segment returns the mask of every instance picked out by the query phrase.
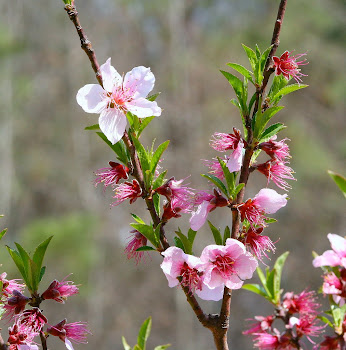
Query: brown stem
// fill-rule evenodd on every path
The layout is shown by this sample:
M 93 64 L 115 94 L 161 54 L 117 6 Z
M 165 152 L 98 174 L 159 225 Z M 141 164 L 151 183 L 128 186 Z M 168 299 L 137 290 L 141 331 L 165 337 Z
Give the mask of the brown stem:
M 47 343 L 47 339 L 43 332 L 41 331 L 40 333 L 40 337 L 42 346 L 42 350 L 48 350 Z

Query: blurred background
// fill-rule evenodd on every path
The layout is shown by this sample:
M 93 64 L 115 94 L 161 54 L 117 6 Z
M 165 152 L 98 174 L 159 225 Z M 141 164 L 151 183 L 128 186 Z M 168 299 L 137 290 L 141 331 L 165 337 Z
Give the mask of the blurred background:
M 115 160 L 112 151 L 92 132 L 83 130 L 85 126 L 96 123 L 98 116 L 84 113 L 74 100 L 78 89 L 88 83 L 96 83 L 95 77 L 72 24 L 65 13 L 62 0 L 44 1 L 0 0 L 0 122 L 0 213 L 4 215 L 0 227 L 8 227 L 8 233 L 0 248 L 1 271 L 7 271 L 10 278 L 19 277 L 4 246 L 19 241 L 30 251 L 48 236 L 54 235 L 46 256 L 47 272 L 42 283 L 43 289 L 55 278 L 60 280 L 69 274 L 80 287 L 80 296 L 71 297 L 64 306 L 50 301 L 43 305 L 50 324 L 54 324 L 67 316 L 68 322 L 87 321 L 93 334 L 88 345 L 77 345 L 75 349 L 121 349 L 121 334 L 133 347 L 140 324 L 150 315 L 154 318 L 149 350 L 158 344 L 171 343 L 173 350 L 213 349 L 212 335 L 197 322 L 180 289 L 170 289 L 159 266 L 161 257 L 153 254 L 140 266 L 127 259 L 124 251 L 129 235 L 130 211 L 150 220 L 140 200 L 130 207 L 127 203 L 117 207 L 110 207 L 112 192 L 93 187 L 94 171 L 107 165 L 109 160 Z M 200 159 L 210 159 L 216 154 L 209 146 L 210 136 L 216 131 L 231 132 L 233 126 L 241 127 L 238 111 L 229 101 L 234 95 L 230 86 L 218 69 L 229 70 L 226 62 L 236 62 L 249 67 L 241 42 L 253 48 L 257 42 L 262 50 L 269 46 L 279 1 L 275 0 L 147 0 L 76 0 L 82 25 L 93 45 L 101 65 L 111 56 L 112 63 L 121 74 L 138 65 L 150 66 L 156 77 L 155 92 L 162 92 L 157 101 L 164 111 L 143 134 L 142 141 L 149 146 L 155 137 L 157 144 L 169 139 L 171 143 L 162 166 L 178 179 L 191 175 L 188 181 L 193 188 L 204 189 L 206 184 L 199 174 L 207 171 Z M 330 232 L 345 235 L 345 213 L 344 198 L 326 173 L 327 169 L 345 174 L 346 147 L 344 109 L 345 3 L 341 0 L 289 0 L 278 55 L 287 50 L 308 54 L 309 65 L 303 67 L 304 81 L 310 87 L 282 99 L 286 107 L 278 116 L 288 127 L 279 136 L 291 139 L 292 167 L 298 180 L 293 184 L 288 205 L 275 216 L 279 220 L 267 230 L 273 241 L 277 241 L 277 251 L 272 260 L 288 249 L 290 253 L 283 277 L 283 286 L 286 290 L 299 292 L 306 288 L 317 289 L 321 282 L 321 271 L 312 267 L 311 250 L 321 253 L 330 247 L 326 235 Z M 246 319 L 271 312 L 271 307 L 258 296 L 240 289 L 233 295 L 230 333 L 231 349 L 252 349 L 252 341 L 241 334 L 247 324 Z M 247 197 L 252 196 L 267 184 L 264 176 L 251 176 Z M 230 224 L 230 216 L 224 209 L 210 215 L 213 224 L 222 228 Z M 205 226 L 198 234 L 195 253 L 199 254 L 204 246 L 212 242 L 211 234 Z M 167 232 L 172 232 L 179 227 L 186 232 L 189 216 L 170 221 Z M 219 312 L 219 303 L 201 303 L 207 312 Z M 51 340 L 50 349 L 65 349 L 61 341 Z

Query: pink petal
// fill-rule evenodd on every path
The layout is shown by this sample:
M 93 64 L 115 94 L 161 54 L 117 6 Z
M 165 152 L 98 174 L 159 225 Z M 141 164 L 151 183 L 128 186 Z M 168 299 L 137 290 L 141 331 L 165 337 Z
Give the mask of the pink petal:
M 190 226 L 192 230 L 197 231 L 203 226 L 206 221 L 208 213 L 209 202 L 207 201 L 203 201 L 202 204 L 199 205 L 196 211 L 192 213 L 192 215 L 190 219 Z
M 155 101 L 150 101 L 144 98 L 138 98 L 126 103 L 125 104 L 125 105 L 128 110 L 135 115 L 140 118 L 144 118 L 152 116 L 160 116 L 161 114 L 161 109 L 157 104 Z
M 202 290 L 197 290 L 195 291 L 196 293 L 201 299 L 206 300 L 218 301 L 222 299 L 223 297 L 224 286 L 222 285 L 213 289 L 209 288 L 207 285 L 203 284 Z
M 76 98 L 78 104 L 82 107 L 85 112 L 90 113 L 99 113 L 106 108 L 107 104 L 107 98 L 104 90 L 100 85 L 96 84 L 87 84 L 78 91 Z
M 312 263 L 314 267 L 329 266 L 336 266 L 340 265 L 340 258 L 334 251 L 330 250 L 326 251 L 322 254 L 322 255 L 315 258 Z
M 66 338 L 65 341 L 65 345 L 68 350 L 74 350 L 72 343 Z
M 233 259 L 237 259 L 240 255 L 245 254 L 246 250 L 245 245 L 239 241 L 235 239 L 231 238 L 228 238 L 226 241 L 226 246 L 225 244 L 228 253 Z
M 234 266 L 240 279 L 245 280 L 243 279 L 248 279 L 252 278 L 253 274 L 256 269 L 258 265 L 258 264 L 257 260 L 250 254 L 245 254 L 241 256 L 235 261 L 235 262 Z
M 101 112 L 99 119 L 99 125 L 101 130 L 105 135 L 109 141 L 113 144 L 117 143 L 121 139 L 124 134 L 127 123 L 127 119 L 123 112 L 113 108 L 111 109 L 107 109 Z
M 230 289 L 240 289 L 242 286 L 244 282 L 236 275 L 233 275 L 229 277 L 225 283 L 225 286 Z
M 213 289 L 217 288 L 225 284 L 223 283 L 225 282 L 223 278 L 216 269 L 212 268 L 209 274 L 205 273 L 204 283 L 210 288 Z M 206 270 L 207 273 L 208 269 L 208 267 Z
M 282 195 L 278 194 L 275 190 L 266 188 L 262 189 L 261 189 L 254 199 L 255 204 L 265 211 L 265 213 L 270 214 L 272 214 L 276 212 L 287 204 L 287 198 L 286 200 L 287 195 Z
M 330 242 L 332 249 L 341 257 L 346 257 L 346 239 L 338 235 L 329 233 L 328 236 L 327 236 Z
M 121 86 L 122 82 L 122 78 L 120 75 L 111 64 L 111 58 L 107 58 L 109 59 L 100 67 L 100 71 L 102 75 L 103 85 L 104 89 L 109 92 L 113 92 L 114 87 L 116 87 Z
M 132 96 L 134 99 L 141 98 L 139 97 L 145 98 L 153 88 L 155 83 L 155 79 L 154 75 L 150 70 L 150 69 L 143 66 L 139 66 L 134 68 L 129 72 L 125 74 L 123 85 L 124 89 L 128 95 Z
M 168 281 L 169 287 L 173 287 L 178 286 L 179 282 L 177 278 L 180 274 L 182 265 L 185 260 L 186 255 L 180 248 L 171 246 L 162 253 L 164 259 L 160 266 L 164 273 Z
M 243 155 L 243 147 L 244 145 L 242 141 L 241 140 L 238 144 L 237 148 L 236 148 L 228 159 L 227 164 L 227 166 L 230 172 L 235 172 L 240 170 L 242 165 Z

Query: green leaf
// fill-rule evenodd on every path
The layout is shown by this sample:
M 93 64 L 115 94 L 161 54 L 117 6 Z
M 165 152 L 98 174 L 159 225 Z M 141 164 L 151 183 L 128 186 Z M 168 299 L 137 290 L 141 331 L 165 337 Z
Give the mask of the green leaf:
M 275 75 L 270 89 L 268 94 L 267 98 L 270 102 L 274 99 L 273 98 L 278 92 L 280 90 L 288 84 L 288 80 L 281 74 L 282 75 Z
M 159 223 L 156 227 L 154 231 L 155 239 L 155 244 L 153 244 L 157 247 L 159 246 L 160 242 L 161 231 L 160 228 L 161 230 L 161 225 L 163 224 Z
M 280 123 L 277 123 L 270 126 L 264 131 L 260 137 L 259 143 L 266 142 L 272 137 L 285 128 L 286 128 L 286 126 Z
M 22 259 L 20 255 L 17 251 L 13 249 L 8 246 L 6 246 L 7 249 L 14 262 L 18 269 L 26 284 L 27 284 L 27 276 Z
M 15 243 L 22 261 L 24 270 L 25 271 L 27 286 L 30 292 L 35 292 L 35 290 L 33 290 L 33 281 L 31 268 L 30 264 L 30 260 L 31 260 L 29 255 L 26 251 L 19 243 Z
M 131 223 L 130 226 L 131 226 L 138 231 L 144 236 L 156 247 L 158 247 L 158 246 L 154 230 L 152 226 L 150 225 L 135 223 Z
M 270 293 L 267 286 L 267 280 L 263 272 L 259 266 L 258 268 L 257 266 L 256 271 L 263 286 L 265 290 L 267 295 L 270 296 Z
M 223 240 L 223 244 L 225 245 L 227 239 L 231 237 L 230 229 L 229 226 L 226 226 L 224 231 Z
M 161 93 L 162 92 L 158 92 L 158 93 L 151 95 L 148 97 L 147 96 L 147 100 L 151 101 L 152 102 L 156 100 L 157 98 Z M 148 118 L 144 118 L 143 120 L 147 119 Z
M 341 175 L 329 170 L 328 169 L 328 173 L 333 180 L 339 188 L 345 197 L 346 199 L 346 178 Z
M 135 250 L 139 252 L 142 251 L 154 251 L 152 250 L 156 251 L 157 250 L 150 246 L 143 246 L 138 248 Z
M 234 69 L 244 76 L 253 83 L 252 77 L 252 73 L 247 69 L 241 65 L 240 64 L 232 63 L 228 63 L 227 65 Z
M 249 103 L 248 110 L 250 114 L 252 107 L 256 100 L 257 96 L 256 91 L 252 96 Z
M 223 240 L 220 232 L 208 219 L 208 223 L 214 237 L 214 240 L 217 245 L 223 245 Z
M 170 142 L 169 140 L 167 141 L 166 141 L 159 146 L 152 157 L 150 167 L 151 172 L 154 173 L 156 169 L 158 163 L 163 153 L 167 148 Z
M 145 223 L 140 217 L 135 214 L 130 213 L 132 214 L 131 215 L 137 222 L 141 224 L 145 224 Z
M 332 323 L 327 317 L 319 315 L 319 316 L 316 317 L 321 320 L 323 322 L 330 326 L 331 328 L 335 328 L 334 327 Z
M 186 254 L 192 254 L 192 245 L 188 238 L 180 231 L 180 229 L 176 231 L 175 232 L 179 238 L 182 243 L 184 247 L 184 249 L 183 249 Z
M 117 157 L 123 164 L 127 164 L 129 161 L 129 157 L 127 153 L 126 148 L 122 140 L 113 145 L 102 132 L 97 132 L 97 134 L 112 150 L 116 153 Z
M 276 270 L 274 268 L 272 271 L 268 272 L 266 281 L 267 289 L 269 293 L 268 294 L 273 301 L 275 299 L 274 288 L 274 282 L 276 274 Z
M 158 187 L 163 186 L 161 185 L 165 182 L 165 178 L 167 171 L 166 169 L 165 171 L 160 174 L 155 180 L 153 184 L 153 189 L 157 189 Z
M 287 252 L 283 253 L 276 261 L 273 268 L 276 272 L 274 276 L 274 285 L 273 293 L 275 301 L 278 304 L 280 302 L 281 282 L 282 270 L 286 260 L 289 254 L 288 250 Z
M 174 237 L 175 244 L 176 246 L 184 251 L 184 246 L 182 242 L 179 237 Z
M 281 106 L 279 107 L 273 107 L 269 108 L 262 114 L 260 114 L 256 115 L 256 119 L 254 131 L 254 137 L 258 139 L 266 125 L 272 117 L 282 109 L 285 108 Z
M 134 350 L 144 350 L 137 344 L 136 344 L 133 349 Z
M 153 202 L 156 212 L 158 215 L 159 217 L 161 214 L 160 199 L 160 195 L 157 193 L 156 193 L 151 197 L 153 198 Z
M 244 112 L 246 110 L 246 106 L 244 106 L 243 101 L 243 84 L 241 80 L 235 76 L 228 72 L 224 71 L 221 70 L 221 72 L 226 78 L 230 84 L 233 88 L 235 92 L 241 106 L 241 110 Z
M 150 170 L 150 163 L 148 153 L 138 139 L 134 138 L 132 140 L 135 146 L 138 157 L 140 161 L 143 172 L 145 172 L 148 170 Z
M 235 188 L 233 193 L 233 197 L 237 196 L 238 194 L 245 185 L 245 183 L 242 183 L 238 184 L 236 188 Z
M 149 318 L 145 320 L 141 326 L 138 336 L 137 341 L 138 345 L 144 350 L 146 349 L 146 343 L 151 331 L 151 327 L 152 323 L 151 317 L 149 317 Z
M 166 344 L 164 345 L 160 345 L 155 347 L 154 350 L 164 350 L 171 346 L 171 344 Z
M 140 122 L 141 122 L 137 132 L 137 137 L 139 137 L 144 130 L 155 117 L 156 116 L 150 116 L 152 117 L 148 117 L 140 120 Z
M 224 177 L 225 177 L 228 189 L 228 191 L 230 194 L 234 192 L 235 186 L 235 184 L 236 172 L 231 173 L 228 168 L 226 164 L 220 157 L 217 158 L 223 171 Z
M 128 343 L 127 342 L 124 336 L 122 336 L 122 344 L 124 348 L 124 350 L 132 350 Z
M 255 50 L 256 48 L 255 54 L 256 52 L 256 58 L 259 60 L 261 56 L 261 52 L 258 45 L 256 43 Z
M 8 229 L 7 228 L 3 229 L 0 233 L 0 241 L 2 239 L 7 232 Z
M 225 186 L 221 180 L 215 176 L 214 175 L 206 174 L 201 174 L 201 176 L 208 179 L 209 180 L 227 196 L 228 196 L 228 192 Z
M 85 127 L 84 130 L 100 130 L 99 124 L 98 123 L 90 126 Z
M 43 266 L 41 269 L 39 276 L 39 281 L 40 283 L 44 275 L 46 270 L 46 266 Z
M 302 84 L 292 84 L 287 86 L 286 86 L 279 90 L 272 98 L 273 101 L 277 102 L 284 96 L 295 91 L 308 87 L 308 85 Z
M 38 271 L 36 277 L 36 279 L 37 287 L 39 283 L 42 276 L 41 275 L 41 270 L 43 262 L 44 257 L 48 246 L 53 236 L 50 236 L 50 237 L 41 243 L 36 249 L 33 255 L 33 261 L 37 266 Z
M 266 297 L 268 296 L 264 288 L 258 284 L 246 284 L 242 286 L 242 289 L 248 290 L 256 294 L 260 295 L 264 297 Z
M 271 50 L 273 45 L 272 45 L 266 49 L 262 54 L 260 59 L 261 63 L 261 70 L 262 74 L 264 73 L 264 69 L 267 61 L 268 56 Z
M 195 237 L 196 237 L 197 231 L 195 231 L 190 228 L 188 232 L 188 240 L 190 241 L 191 245 L 191 255 L 192 253 L 192 249 Z
M 255 70 L 256 63 L 258 59 L 257 60 L 256 54 L 252 49 L 243 44 L 242 45 L 242 46 L 244 50 L 247 55 L 253 71 L 254 70 Z

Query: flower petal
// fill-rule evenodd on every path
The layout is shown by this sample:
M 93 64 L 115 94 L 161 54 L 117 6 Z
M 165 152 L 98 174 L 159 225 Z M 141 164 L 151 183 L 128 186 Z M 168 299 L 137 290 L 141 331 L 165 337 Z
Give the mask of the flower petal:
M 208 213 L 208 209 L 209 203 L 208 201 L 203 201 L 202 204 L 199 205 L 196 211 L 192 213 L 192 215 L 190 219 L 190 226 L 192 230 L 197 231 L 203 226 L 206 221 Z
M 243 280 L 252 278 L 253 274 L 256 269 L 258 265 L 257 261 L 251 254 L 247 253 L 239 257 L 238 258 L 235 262 L 234 267 L 236 269 L 238 277 Z
M 237 275 L 231 275 L 225 282 L 225 286 L 230 289 L 240 289 L 242 286 L 244 282 L 244 281 L 240 279 Z
M 202 289 L 203 290 L 200 290 L 196 289 L 196 293 L 201 299 L 206 300 L 218 301 L 222 299 L 223 297 L 224 285 L 220 285 L 220 286 L 213 289 L 209 288 L 207 285 L 203 284 Z
M 134 68 L 129 72 L 125 74 L 123 85 L 124 89 L 128 95 L 132 96 L 135 99 L 142 97 L 145 98 L 153 88 L 155 83 L 155 79 L 154 75 L 150 70 L 150 69 L 143 66 L 139 66 Z
M 113 92 L 114 87 L 117 86 L 115 87 L 121 86 L 122 82 L 122 78 L 120 75 L 111 64 L 111 58 L 108 58 L 106 62 L 100 67 L 100 71 L 102 75 L 103 86 L 105 90 L 109 92 Z
M 287 195 L 282 195 L 278 194 L 275 190 L 267 188 L 261 189 L 254 198 L 254 203 L 268 214 L 272 214 L 276 212 L 287 204 L 287 198 L 286 200 Z
M 230 172 L 235 172 L 240 170 L 242 165 L 243 155 L 243 147 L 244 145 L 242 141 L 241 140 L 238 144 L 237 148 L 236 148 L 228 159 L 227 164 L 226 164 Z
M 332 250 L 327 250 L 321 255 L 316 257 L 312 262 L 314 267 L 329 266 L 336 266 L 340 265 L 340 257 Z
M 85 112 L 90 113 L 99 113 L 106 108 L 108 100 L 105 95 L 105 91 L 100 85 L 96 84 L 87 84 L 78 91 L 76 98 L 78 104 L 82 107 Z
M 155 101 L 150 101 L 144 98 L 138 98 L 126 103 L 125 104 L 125 105 L 128 110 L 135 115 L 140 118 L 144 118 L 152 116 L 160 116 L 161 114 L 161 109 L 157 104 Z
M 340 257 L 346 257 L 346 240 L 344 237 L 338 236 L 340 235 L 330 233 L 329 235 L 328 233 L 328 238 L 330 242 L 332 248 Z
M 105 135 L 109 141 L 113 144 L 117 143 L 121 139 L 124 134 L 127 123 L 126 117 L 123 112 L 113 108 L 107 109 L 102 112 L 99 118 L 99 125 L 101 130 Z
M 68 350 L 74 350 L 72 343 L 66 338 L 65 341 L 65 345 Z

